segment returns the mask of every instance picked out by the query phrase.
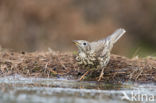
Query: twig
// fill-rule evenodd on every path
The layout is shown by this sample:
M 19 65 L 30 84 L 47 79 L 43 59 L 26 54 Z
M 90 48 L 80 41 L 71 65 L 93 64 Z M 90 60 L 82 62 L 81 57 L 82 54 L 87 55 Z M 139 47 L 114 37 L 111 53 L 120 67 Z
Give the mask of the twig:
M 59 58 L 58 56 L 58 58 L 59 62 L 64 69 L 67 70 L 66 66 L 63 64 Z

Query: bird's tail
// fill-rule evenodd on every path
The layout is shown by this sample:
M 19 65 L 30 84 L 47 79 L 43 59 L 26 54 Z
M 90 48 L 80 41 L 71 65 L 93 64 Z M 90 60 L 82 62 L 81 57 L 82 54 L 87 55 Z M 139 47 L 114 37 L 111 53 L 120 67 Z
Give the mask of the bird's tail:
M 117 29 L 114 33 L 111 33 L 113 34 L 108 37 L 107 36 L 107 40 L 111 41 L 113 44 L 117 42 L 123 35 L 126 31 L 125 29 L 119 28 L 121 29 Z

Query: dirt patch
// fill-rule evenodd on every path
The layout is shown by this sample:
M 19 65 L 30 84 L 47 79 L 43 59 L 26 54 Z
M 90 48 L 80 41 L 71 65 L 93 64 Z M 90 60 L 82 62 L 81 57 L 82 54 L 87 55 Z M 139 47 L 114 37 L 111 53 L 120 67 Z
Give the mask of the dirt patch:
M 85 68 L 81 67 L 77 64 L 75 60 L 75 56 L 71 53 L 66 53 L 52 52 L 38 52 L 28 53 L 22 52 L 20 53 L 7 51 L 4 51 L 0 52 L 0 76 L 6 76 L 15 74 L 19 74 L 26 77 L 34 77 L 53 78 L 66 77 L 69 79 L 77 79 L 87 71 Z M 151 58 L 139 59 L 137 58 L 133 59 L 129 59 L 125 57 L 114 55 L 112 55 L 111 58 L 110 62 L 105 70 L 103 80 L 101 81 L 114 83 L 130 81 L 139 82 L 146 82 L 144 83 L 151 82 L 156 82 L 156 59 Z M 97 80 L 99 75 L 101 71 L 99 70 L 94 70 L 88 74 L 85 80 Z

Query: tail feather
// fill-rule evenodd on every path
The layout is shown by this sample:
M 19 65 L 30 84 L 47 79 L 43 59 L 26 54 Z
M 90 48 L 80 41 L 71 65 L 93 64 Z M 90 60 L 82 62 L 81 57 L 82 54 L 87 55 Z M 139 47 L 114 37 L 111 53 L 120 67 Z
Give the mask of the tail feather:
M 125 29 L 119 28 L 121 29 L 117 29 L 114 33 L 111 33 L 113 34 L 106 38 L 108 39 L 108 40 L 113 42 L 113 44 L 117 42 L 123 35 L 126 31 Z

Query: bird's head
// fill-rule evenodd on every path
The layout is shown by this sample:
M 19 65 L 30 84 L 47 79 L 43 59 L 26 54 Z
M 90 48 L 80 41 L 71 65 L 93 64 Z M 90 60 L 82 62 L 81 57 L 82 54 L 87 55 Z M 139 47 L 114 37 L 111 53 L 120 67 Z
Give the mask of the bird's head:
M 80 52 L 85 52 L 90 51 L 91 47 L 90 48 L 90 43 L 88 41 L 82 40 L 74 40 L 73 42 L 78 48 Z

